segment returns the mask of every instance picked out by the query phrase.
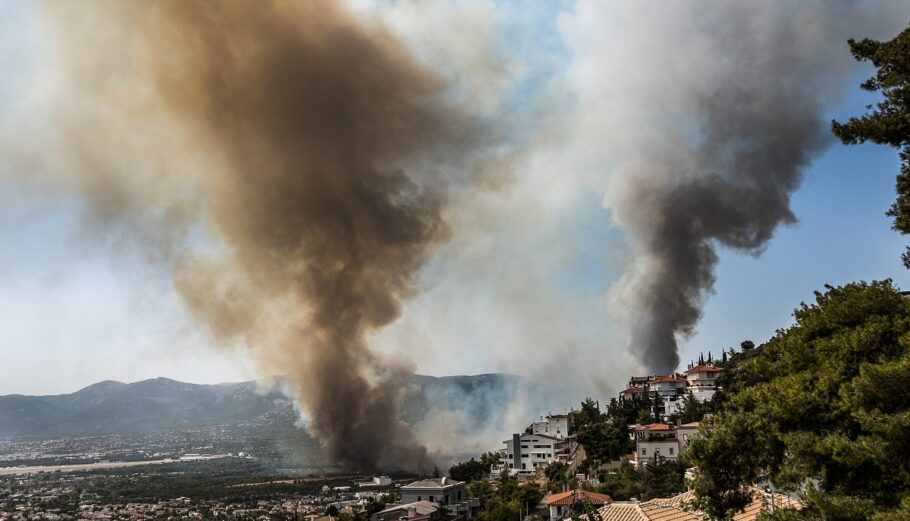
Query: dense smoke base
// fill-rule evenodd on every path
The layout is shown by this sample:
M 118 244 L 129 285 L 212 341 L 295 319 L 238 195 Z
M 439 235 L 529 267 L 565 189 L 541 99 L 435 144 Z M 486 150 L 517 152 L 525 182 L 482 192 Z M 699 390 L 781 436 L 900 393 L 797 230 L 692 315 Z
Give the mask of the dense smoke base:
M 396 412 L 403 381 L 402 371 L 376 360 L 367 347 L 364 335 L 393 321 L 431 247 L 448 235 L 440 214 L 445 194 L 438 188 L 464 180 L 469 131 L 467 118 L 441 101 L 445 84 L 415 64 L 401 45 L 374 20 L 349 14 L 337 0 L 294 2 L 187 2 L 175 0 L 144 4 L 116 2 L 77 6 L 93 15 L 74 18 L 70 8 L 56 4 L 49 10 L 60 18 L 65 53 L 74 60 L 125 52 L 112 66 L 101 58 L 69 74 L 101 73 L 103 80 L 69 78 L 73 99 L 88 96 L 106 107 L 70 115 L 68 146 L 82 167 L 73 172 L 111 220 L 131 220 L 134 213 L 153 213 L 179 200 L 200 214 L 218 244 L 204 252 L 196 244 L 175 256 L 174 283 L 192 313 L 225 338 L 241 338 L 255 351 L 264 370 L 287 374 L 289 388 L 306 409 L 309 427 L 335 461 L 362 469 L 425 468 L 427 452 Z M 175 191 L 164 193 L 129 178 L 147 171 L 142 164 L 154 164 Z M 118 133 L 137 133 L 154 142 L 124 160 Z M 165 227 L 161 235 L 186 233 L 186 218 L 174 219 L 140 219 L 144 226 Z M 101 178 L 95 166 L 115 164 L 128 167 Z M 124 95 L 123 83 L 138 87 Z M 188 156 L 168 157 L 175 150 Z
M 605 200 L 619 225 L 628 232 L 637 256 L 611 292 L 613 306 L 630 326 L 630 347 L 651 372 L 667 373 L 678 367 L 677 337 L 690 335 L 700 315 L 704 297 L 713 289 L 717 244 L 754 254 L 760 253 L 779 225 L 796 222 L 789 205 L 790 194 L 799 186 L 802 170 L 829 140 L 825 111 L 849 83 L 850 64 L 844 40 L 869 28 L 870 16 L 883 16 L 885 4 L 864 11 L 858 4 L 842 2 L 766 2 L 721 1 L 705 11 L 685 2 L 604 6 L 599 2 L 581 2 L 569 26 L 580 58 L 572 71 L 582 95 L 580 102 L 595 128 L 583 127 L 584 131 L 609 138 L 606 155 L 615 165 Z

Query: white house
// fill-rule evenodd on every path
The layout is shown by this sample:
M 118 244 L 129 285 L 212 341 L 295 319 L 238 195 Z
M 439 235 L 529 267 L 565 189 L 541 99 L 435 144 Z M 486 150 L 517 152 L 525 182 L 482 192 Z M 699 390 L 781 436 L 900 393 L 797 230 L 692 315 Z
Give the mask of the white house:
M 673 374 L 675 375 L 660 376 L 656 377 L 649 381 L 648 386 L 649 392 L 652 398 L 659 396 L 663 404 L 660 409 L 653 412 L 659 416 L 670 416 L 678 412 L 681 402 L 687 391 L 688 383 L 686 378 Z
M 717 389 L 717 380 L 724 369 L 708 365 L 700 365 L 686 370 L 686 377 L 689 390 L 696 399 L 702 402 L 711 400 Z
M 557 415 L 549 414 L 538 422 L 531 423 L 532 434 L 537 435 L 545 435 L 560 439 L 567 437 L 569 432 L 569 419 L 568 415 Z
M 400 488 L 402 498 L 400 504 L 404 505 L 426 501 L 441 505 L 453 516 L 463 516 L 467 519 L 474 517 L 479 512 L 479 500 L 467 498 L 465 482 L 457 481 L 447 477 L 424 479 L 411 483 Z
M 510 469 L 514 469 L 523 474 L 533 474 L 537 469 L 541 469 L 556 461 L 567 461 L 569 449 L 566 440 L 542 434 L 514 434 L 512 439 L 503 441 L 506 447 L 500 450 L 503 459 Z
M 636 450 L 634 464 L 641 468 L 657 458 L 668 460 L 676 460 L 685 450 L 692 437 L 696 435 L 698 427 L 698 421 L 677 426 L 672 424 L 656 423 L 645 425 L 635 425 L 629 430 L 636 441 Z

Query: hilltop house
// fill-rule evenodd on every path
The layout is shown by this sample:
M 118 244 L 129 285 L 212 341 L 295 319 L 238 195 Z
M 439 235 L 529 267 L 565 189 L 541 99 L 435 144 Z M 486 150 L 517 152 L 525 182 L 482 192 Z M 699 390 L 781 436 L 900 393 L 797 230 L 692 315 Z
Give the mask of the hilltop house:
M 717 388 L 717 380 L 723 371 L 723 369 L 709 365 L 699 365 L 686 370 L 686 376 L 688 389 L 696 399 L 702 402 L 711 400 Z
M 512 439 L 503 441 L 505 448 L 500 450 L 504 463 L 508 465 L 508 469 L 514 469 L 520 474 L 533 474 L 538 469 L 542 469 L 556 461 L 567 461 L 569 456 L 568 440 L 541 434 L 513 434 Z
M 564 414 L 553 415 L 549 413 L 546 417 L 541 419 L 541 421 L 532 423 L 531 426 L 532 434 L 537 435 L 545 435 L 560 439 L 566 438 L 569 433 L 569 416 Z
M 661 400 L 662 404 L 659 408 L 653 411 L 657 416 L 670 416 L 678 412 L 680 403 L 687 391 L 687 379 L 679 375 L 675 375 L 659 376 L 649 381 L 648 385 L 650 394 L 652 398 L 659 396 Z

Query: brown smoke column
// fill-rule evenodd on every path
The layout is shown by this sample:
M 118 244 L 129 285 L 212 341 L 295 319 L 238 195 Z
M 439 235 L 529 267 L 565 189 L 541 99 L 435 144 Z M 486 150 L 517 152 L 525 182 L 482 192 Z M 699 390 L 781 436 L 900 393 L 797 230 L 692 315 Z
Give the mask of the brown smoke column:
M 177 184 L 197 193 L 198 210 L 217 245 L 211 248 L 189 247 L 176 257 L 174 283 L 192 313 L 223 338 L 240 338 L 254 350 L 264 370 L 281 372 L 308 415 L 308 426 L 337 462 L 365 470 L 426 467 L 426 451 L 396 414 L 402 372 L 374 358 L 367 346 L 366 335 L 394 320 L 432 246 L 445 239 L 448 232 L 440 214 L 447 186 L 465 180 L 470 135 L 477 135 L 467 118 L 442 101 L 446 85 L 416 64 L 400 43 L 375 20 L 348 12 L 336 0 L 276 1 L 162 1 L 145 3 L 107 2 L 48 7 L 66 34 L 64 53 L 82 61 L 91 53 L 129 51 L 128 71 L 105 71 L 111 79 L 81 91 L 118 111 L 118 99 L 106 99 L 105 88 L 121 74 L 138 77 L 153 93 L 132 118 L 130 128 L 80 128 L 78 118 L 69 126 L 101 139 L 79 139 L 79 152 L 103 164 L 108 149 L 116 149 L 117 132 L 142 134 L 151 121 L 164 117 L 195 158 L 137 156 L 134 161 L 161 164 L 167 178 L 183 176 Z M 169 204 L 164 200 L 134 204 L 143 195 L 134 193 L 109 206 L 122 216 Z M 116 185 L 132 174 L 123 170 L 86 186 Z M 67 18 L 78 8 L 84 23 L 72 25 Z M 74 175 L 96 177 L 97 171 L 86 167 Z M 123 191 L 104 186 L 103 193 L 118 194 Z M 88 124 L 105 126 L 96 118 Z

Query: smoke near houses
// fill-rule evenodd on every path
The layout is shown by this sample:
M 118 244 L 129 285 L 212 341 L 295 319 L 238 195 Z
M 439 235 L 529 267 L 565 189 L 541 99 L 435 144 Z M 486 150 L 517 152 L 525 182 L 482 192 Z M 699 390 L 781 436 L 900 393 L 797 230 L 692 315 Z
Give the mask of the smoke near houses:
M 420 430 L 400 409 L 410 373 L 427 363 L 474 357 L 476 365 L 546 380 L 557 366 L 574 376 L 546 383 L 615 393 L 615 375 L 671 372 L 679 366 L 678 343 L 695 331 L 714 284 L 719 251 L 724 248 L 759 256 L 780 227 L 799 220 L 789 204 L 806 168 L 830 143 L 826 122 L 856 69 L 843 44 L 849 36 L 889 34 L 900 19 L 898 2 L 880 2 L 875 10 L 849 2 L 722 1 L 707 11 L 682 2 L 655 4 L 579 0 L 540 15 L 559 43 L 537 41 L 537 27 L 517 32 L 502 3 L 491 0 L 370 2 L 338 0 L 235 2 L 165 0 L 145 3 L 97 0 L 41 5 L 50 65 L 39 73 L 14 117 L 3 120 L 2 148 L 14 182 L 53 197 L 76 200 L 89 237 L 136 250 L 165 272 L 187 315 L 218 344 L 241 345 L 261 375 L 283 375 L 306 425 L 337 463 L 364 470 L 433 469 L 435 451 L 455 444 L 446 416 L 426 422 Z M 484 435 L 496 439 L 498 425 L 483 425 Z M 457 400 L 458 388 L 439 397 Z

